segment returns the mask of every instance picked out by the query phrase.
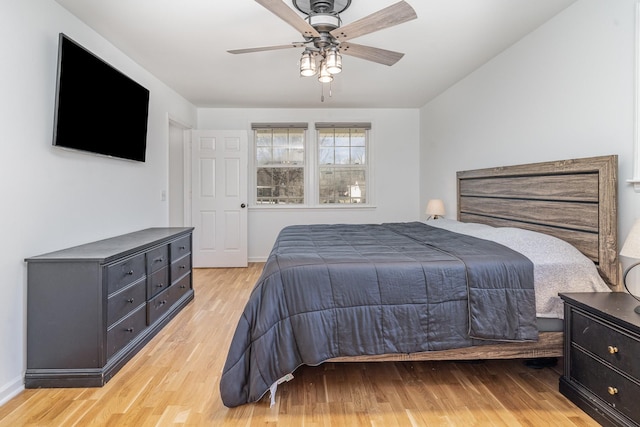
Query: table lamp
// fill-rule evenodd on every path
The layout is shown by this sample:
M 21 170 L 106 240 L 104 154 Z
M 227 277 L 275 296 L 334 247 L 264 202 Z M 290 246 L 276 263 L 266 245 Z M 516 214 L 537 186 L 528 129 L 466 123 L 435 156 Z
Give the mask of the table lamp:
M 625 288 L 630 295 L 637 300 L 640 301 L 640 299 L 631 293 L 627 284 L 627 276 L 632 269 L 640 264 L 640 218 L 634 224 L 625 241 L 621 251 L 619 255 L 637 260 L 628 267 L 627 267 L 623 275 L 623 283 Z M 637 306 L 634 310 L 636 314 L 640 314 L 640 306 Z
M 427 220 L 431 218 L 436 219 L 445 215 L 445 210 L 443 202 L 441 199 L 432 199 L 428 201 L 426 209 L 426 213 L 428 216 Z

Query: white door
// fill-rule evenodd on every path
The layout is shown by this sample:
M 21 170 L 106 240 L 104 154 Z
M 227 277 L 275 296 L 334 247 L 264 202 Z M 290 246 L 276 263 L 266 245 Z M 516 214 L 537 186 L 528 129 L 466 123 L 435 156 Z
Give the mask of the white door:
M 247 261 L 247 153 L 247 132 L 241 131 L 194 130 L 192 134 L 192 224 L 195 228 L 193 236 L 193 267 L 247 267 Z

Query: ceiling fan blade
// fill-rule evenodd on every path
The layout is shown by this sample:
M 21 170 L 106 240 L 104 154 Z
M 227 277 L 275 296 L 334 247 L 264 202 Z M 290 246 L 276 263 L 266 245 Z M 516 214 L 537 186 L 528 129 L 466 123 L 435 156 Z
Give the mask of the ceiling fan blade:
M 319 32 L 281 0 L 256 0 L 256 2 L 260 4 L 289 24 L 295 28 L 305 37 L 320 37 Z
M 352 23 L 346 25 L 333 30 L 329 33 L 334 37 L 340 41 L 344 41 L 377 31 L 409 21 L 418 18 L 415 10 L 405 1 L 400 1 Z
M 228 53 L 237 54 L 251 53 L 256 52 L 276 50 L 283 49 L 304 47 L 306 45 L 303 43 L 293 43 L 291 44 L 262 47 L 250 48 L 230 50 L 227 51 Z
M 390 66 L 393 65 L 401 59 L 405 55 L 403 53 L 377 48 L 345 42 L 339 45 L 339 49 L 342 54 L 348 55 Z

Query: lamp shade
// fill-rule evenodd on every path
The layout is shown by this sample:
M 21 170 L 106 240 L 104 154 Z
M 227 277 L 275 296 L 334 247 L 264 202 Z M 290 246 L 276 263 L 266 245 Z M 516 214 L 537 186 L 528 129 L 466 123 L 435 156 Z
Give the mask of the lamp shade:
M 426 214 L 435 218 L 439 216 L 445 216 L 445 210 L 443 201 L 440 199 L 432 199 L 428 201 L 426 209 Z
M 620 255 L 629 258 L 640 259 L 640 218 L 634 224 L 631 229 L 623 245 Z

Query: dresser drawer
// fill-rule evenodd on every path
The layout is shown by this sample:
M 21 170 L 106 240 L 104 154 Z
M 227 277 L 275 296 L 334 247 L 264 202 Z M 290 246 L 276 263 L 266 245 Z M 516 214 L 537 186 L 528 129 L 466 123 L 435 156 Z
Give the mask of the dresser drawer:
M 147 303 L 147 324 L 151 325 L 155 322 L 171 309 L 173 305 L 191 289 L 191 274 L 183 277 L 179 282 L 172 285 L 167 289 L 157 295 Z
M 153 273 L 147 277 L 147 300 L 153 297 L 165 289 L 170 285 L 169 280 L 169 267 L 163 267 L 163 268 Z
M 595 319 L 572 310 L 571 334 L 571 338 L 573 342 L 603 359 L 622 371 L 637 379 L 640 379 L 640 365 L 637 358 L 640 353 L 640 341 L 622 332 Z
M 571 351 L 571 378 L 576 381 L 582 384 L 597 396 L 609 405 L 629 418 L 636 420 L 640 419 L 640 405 L 638 405 L 638 396 L 640 396 L 640 384 L 634 382 L 585 353 L 579 349 L 573 348 Z
M 163 291 L 147 302 L 147 324 L 151 325 L 166 313 L 172 305 L 171 300 L 172 295 L 171 294 L 173 289 L 169 288 Z
M 119 261 L 106 267 L 107 283 L 107 292 L 110 294 L 140 279 L 145 276 L 145 254 L 141 254 L 136 256 Z
M 179 279 L 186 274 L 191 272 L 191 255 L 189 254 L 171 264 L 171 280 L 173 284 Z
M 179 281 L 172 284 L 172 288 L 174 299 L 174 303 L 176 302 L 186 293 L 192 288 L 191 274 L 186 274 L 188 275 L 183 276 Z
M 148 275 L 168 265 L 169 263 L 169 249 L 168 244 L 151 250 L 146 253 L 147 273 Z
M 185 255 L 191 252 L 191 235 L 188 235 L 170 243 L 170 255 L 171 263 L 181 258 Z
M 110 295 L 107 301 L 107 325 L 111 326 L 115 322 L 125 316 L 146 301 L 146 289 L 144 280 L 140 280 L 140 281 L 123 289 L 116 293 Z
M 145 309 L 146 305 L 142 305 L 129 315 L 125 317 L 108 329 L 107 334 L 107 359 L 110 358 L 123 348 L 137 336 L 146 328 L 146 317 Z

